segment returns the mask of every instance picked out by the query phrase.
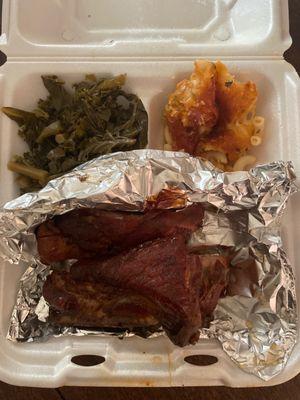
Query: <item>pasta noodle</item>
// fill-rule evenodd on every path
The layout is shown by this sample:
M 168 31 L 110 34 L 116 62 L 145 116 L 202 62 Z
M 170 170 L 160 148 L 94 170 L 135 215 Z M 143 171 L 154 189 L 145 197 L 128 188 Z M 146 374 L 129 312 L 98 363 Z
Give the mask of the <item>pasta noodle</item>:
M 226 154 L 224 152 L 216 151 L 208 151 L 205 155 L 207 159 L 211 160 L 212 159 L 217 162 L 223 164 L 227 164 L 228 162 Z
M 264 118 L 256 115 L 257 89 L 253 82 L 238 82 L 229 72 L 225 65 L 219 61 L 213 63 L 208 61 L 198 60 L 195 64 L 195 69 L 189 79 L 185 79 L 177 84 L 176 89 L 170 96 L 165 109 L 166 128 L 164 134 L 166 143 L 174 150 L 182 150 L 196 156 L 206 158 L 216 166 L 228 171 L 238 168 L 245 168 L 255 161 L 253 156 L 246 154 L 252 146 L 259 146 L 263 140 L 261 135 L 264 128 Z
M 233 171 L 239 171 L 246 170 L 248 166 L 254 164 L 257 158 L 252 155 L 245 155 L 241 157 L 235 162 L 235 163 L 233 167 Z
M 172 145 L 168 143 L 165 143 L 164 146 L 164 150 L 167 151 L 172 151 Z
M 252 135 L 250 139 L 252 146 L 257 146 L 261 144 L 262 140 L 262 138 L 261 137 L 257 135 Z
M 259 116 L 257 116 L 253 119 L 253 123 L 255 130 L 255 135 L 260 134 L 261 134 L 264 128 L 264 118 Z
M 165 126 L 164 131 L 164 135 L 165 141 L 166 143 L 171 145 L 172 144 L 172 140 L 169 130 L 167 126 Z
M 253 118 L 253 124 L 254 124 L 256 128 L 263 128 L 264 124 L 264 118 L 259 116 L 257 116 Z

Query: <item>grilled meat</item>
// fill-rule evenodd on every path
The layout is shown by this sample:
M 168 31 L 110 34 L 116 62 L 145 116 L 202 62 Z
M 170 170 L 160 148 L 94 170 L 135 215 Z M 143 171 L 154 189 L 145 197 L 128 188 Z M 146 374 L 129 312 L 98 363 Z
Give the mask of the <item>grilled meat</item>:
M 104 260 L 85 260 L 75 263 L 71 269 L 72 278 L 79 282 L 85 281 L 94 282 L 105 282 L 111 285 L 132 290 L 151 301 L 155 304 L 154 315 L 160 322 L 171 339 L 176 344 L 182 346 L 196 341 L 198 337 L 198 330 L 202 325 L 204 316 L 211 314 L 227 283 L 228 260 L 224 257 L 218 256 L 206 256 L 189 253 L 183 236 L 178 236 L 173 238 L 160 239 L 143 245 L 126 253 Z
M 149 312 L 151 309 L 151 304 L 144 298 L 127 290 L 114 287 L 103 283 L 79 282 L 75 282 L 69 273 L 55 270 L 49 275 L 43 288 L 43 295 L 46 300 L 51 306 L 50 321 L 56 324 L 68 326 L 93 327 L 125 328 L 132 329 L 140 327 L 152 327 L 157 326 L 158 322 Z
M 204 320 L 210 316 L 227 284 L 228 268 L 228 259 L 222 256 L 189 254 L 185 245 L 184 238 L 179 236 L 171 239 L 163 239 L 145 244 L 129 252 L 100 261 L 94 260 L 86 260 L 78 262 L 72 266 L 71 272 L 54 271 L 48 278 L 44 286 L 43 292 L 45 299 L 49 302 L 51 311 L 49 320 L 58 325 L 100 328 L 124 328 L 132 330 L 140 328 L 154 329 L 162 325 L 170 338 L 174 343 L 180 346 L 195 342 L 198 338 L 198 330 L 203 324 Z
M 210 317 L 227 284 L 227 279 L 229 261 L 227 257 L 192 253 L 187 245 L 190 234 L 202 225 L 203 209 L 200 203 L 176 210 L 165 207 L 182 207 L 186 201 L 176 193 L 161 193 L 157 197 L 149 199 L 145 212 L 137 213 L 106 211 L 94 208 L 79 209 L 56 217 L 40 225 L 36 233 L 41 260 L 47 263 L 77 259 L 68 272 L 57 268 L 49 275 L 43 288 L 43 294 L 50 307 L 49 320 L 56 325 L 92 328 L 127 329 L 137 332 L 150 332 L 162 326 L 169 337 L 176 345 L 182 346 L 196 342 L 199 336 L 199 330 Z
M 42 261 L 46 263 L 58 262 L 68 259 L 79 259 L 90 258 L 95 256 L 100 257 L 115 254 L 143 243 L 158 238 L 170 237 L 178 232 L 186 236 L 201 226 L 203 217 L 203 209 L 201 204 L 194 204 L 185 208 L 177 210 L 167 209 L 150 209 L 143 213 L 118 212 L 102 210 L 94 208 L 87 208 L 75 210 L 43 223 L 38 227 L 36 234 L 39 253 Z

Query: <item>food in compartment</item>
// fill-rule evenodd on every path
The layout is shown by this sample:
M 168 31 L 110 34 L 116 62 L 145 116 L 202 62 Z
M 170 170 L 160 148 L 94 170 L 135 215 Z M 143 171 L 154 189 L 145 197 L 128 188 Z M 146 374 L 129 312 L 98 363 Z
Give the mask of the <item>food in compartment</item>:
M 126 250 L 153 239 L 168 237 L 180 232 L 185 235 L 194 231 L 202 224 L 203 210 L 201 204 L 194 204 L 185 208 L 176 210 L 150 209 L 143 213 L 137 213 L 110 211 L 93 208 L 84 208 L 72 211 L 44 222 L 38 228 L 36 233 L 39 253 L 42 260 L 47 263 L 58 262 L 67 259 L 72 259 L 88 258 L 96 256 L 105 256 Z
M 55 325 L 74 326 L 89 328 L 111 327 L 111 328 L 139 329 L 140 333 L 143 329 L 156 329 L 160 327 L 159 322 L 149 312 L 151 303 L 146 298 L 127 289 L 106 284 L 105 282 L 94 282 L 74 280 L 69 272 L 55 270 L 47 279 L 43 289 L 43 296 L 50 305 L 50 310 L 49 321 Z
M 157 321 L 164 329 L 172 341 L 177 345 L 182 346 L 196 342 L 199 336 L 198 330 L 202 325 L 206 315 L 215 308 L 218 298 L 226 285 L 228 267 L 226 258 L 218 257 L 212 257 L 209 266 L 206 256 L 206 268 L 202 268 L 202 256 L 189 252 L 184 235 L 179 234 L 174 236 L 154 240 L 109 258 L 104 259 L 98 258 L 81 260 L 71 266 L 71 271 L 64 276 L 60 272 L 54 271 L 44 289 L 44 297 L 50 304 L 52 312 L 52 321 L 74 325 L 94 327 L 110 327 L 141 328 Z M 100 302 L 92 290 L 86 289 L 95 286 L 102 290 L 101 285 L 105 285 L 105 291 L 98 295 Z M 75 291 L 69 291 L 77 286 L 80 294 L 82 289 L 86 294 L 83 298 L 77 297 Z M 53 282 L 59 278 L 67 283 L 57 288 Z M 116 291 L 108 295 L 108 299 L 103 299 L 110 288 Z M 219 269 L 217 274 L 210 273 L 210 269 Z
M 45 99 L 40 99 L 37 104 L 37 108 L 30 112 L 10 107 L 3 107 L 2 111 L 19 125 L 19 134 L 27 144 L 30 149 L 22 155 L 15 155 L 8 164 L 8 168 L 18 174 L 17 180 L 22 192 L 35 191 L 44 186 L 48 181 L 69 171 L 75 167 L 95 157 L 113 152 L 137 149 L 146 147 L 147 143 L 148 118 L 147 113 L 140 98 L 136 95 L 123 90 L 126 78 L 125 74 L 109 78 L 98 78 L 90 73 L 84 80 L 73 85 L 73 91 L 66 88 L 63 80 L 55 76 L 42 76 L 43 83 L 50 95 Z
M 199 330 L 210 318 L 219 298 L 223 293 L 228 282 L 229 255 L 224 254 L 208 254 L 207 250 L 191 248 L 190 241 L 191 234 L 202 226 L 204 211 L 202 203 L 187 204 L 186 198 L 180 196 L 180 190 L 161 190 L 158 195 L 148 198 L 143 212 L 112 211 L 95 208 L 80 208 L 47 220 L 37 227 L 36 233 L 39 255 L 43 262 L 54 266 L 43 288 L 43 296 L 50 306 L 49 320 L 53 325 L 111 329 L 127 329 L 142 335 L 157 330 L 161 325 L 170 339 L 177 345 L 182 346 L 196 342 L 199 336 Z M 64 261 L 73 260 L 66 269 Z
M 255 162 L 256 158 L 247 152 L 252 148 L 261 144 L 264 125 L 264 118 L 256 115 L 257 89 L 255 84 L 250 81 L 243 83 L 236 80 L 234 76 L 230 74 L 226 66 L 220 60 L 215 63 L 198 59 L 195 63 L 195 68 L 189 79 L 185 79 L 178 83 L 174 92 L 170 95 L 164 111 L 166 124 L 165 129 L 165 150 L 185 151 L 195 156 L 200 156 L 210 161 L 216 166 L 226 171 L 243 170 Z

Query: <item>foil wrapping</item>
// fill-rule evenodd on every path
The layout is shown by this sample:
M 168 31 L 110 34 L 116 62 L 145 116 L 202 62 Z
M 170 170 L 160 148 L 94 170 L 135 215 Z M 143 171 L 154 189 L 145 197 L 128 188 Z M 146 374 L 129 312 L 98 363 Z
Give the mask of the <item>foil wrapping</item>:
M 224 246 L 234 248 L 235 254 L 231 264 L 231 281 L 225 297 L 220 299 L 209 327 L 201 330 L 200 340 L 213 337 L 219 340 L 225 352 L 244 370 L 267 380 L 278 374 L 284 367 L 295 344 L 297 333 L 297 320 L 295 280 L 292 268 L 282 247 L 280 232 L 281 217 L 289 197 L 296 190 L 293 166 L 288 162 L 274 162 L 256 167 L 247 172 L 224 173 L 213 168 L 211 164 L 183 153 L 167 152 L 152 150 L 139 150 L 100 157 L 84 164 L 65 175 L 52 181 L 42 191 L 23 195 L 5 204 L 0 211 L 0 251 L 5 261 L 21 264 L 26 269 L 21 279 L 16 301 L 11 317 L 7 338 L 14 341 L 28 341 L 45 339 L 51 335 L 110 335 L 129 336 L 135 333 L 97 330 L 84 330 L 72 327 L 54 327 L 47 320 L 50 308 L 42 295 L 42 287 L 52 268 L 41 263 L 38 255 L 34 229 L 44 220 L 80 207 L 99 207 L 110 210 L 141 211 L 145 206 L 147 199 L 165 189 L 178 189 L 184 196 L 186 205 L 196 202 L 204 203 L 205 211 L 203 227 L 194 233 L 190 240 L 190 246 Z M 147 332 L 148 337 L 165 334 L 162 329 L 156 332 Z

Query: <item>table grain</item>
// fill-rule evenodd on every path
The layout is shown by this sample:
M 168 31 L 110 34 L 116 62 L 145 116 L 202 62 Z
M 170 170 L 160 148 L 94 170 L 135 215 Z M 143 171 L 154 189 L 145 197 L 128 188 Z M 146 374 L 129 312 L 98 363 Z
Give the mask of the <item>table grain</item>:
M 57 389 L 47 389 L 20 387 L 10 385 L 0 382 L 0 400 L 147 400 L 151 399 L 160 400 L 202 400 L 200 399 L 229 400 L 237 399 L 244 400 L 300 400 L 300 374 L 288 382 L 274 387 L 261 388 L 234 389 L 225 387 L 175 388 L 98 388 L 76 387 L 64 387 Z M 284 55 L 286 60 L 292 64 L 300 74 L 300 0 L 289 0 L 290 31 L 293 41 L 291 48 L 286 51 Z M 0 60 L 4 60 L 4 56 L 0 56 Z M 276 0 L 279 1 L 288 1 L 286 0 Z

